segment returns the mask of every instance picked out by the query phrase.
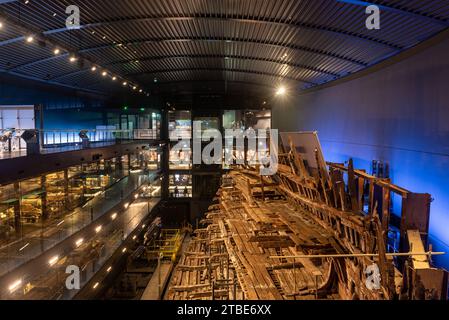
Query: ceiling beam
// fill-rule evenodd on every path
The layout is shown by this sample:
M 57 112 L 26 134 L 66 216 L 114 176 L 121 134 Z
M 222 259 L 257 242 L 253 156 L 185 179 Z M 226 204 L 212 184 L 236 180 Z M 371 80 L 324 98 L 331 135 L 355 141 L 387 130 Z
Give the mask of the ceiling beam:
M 345 61 L 346 62 L 363 67 L 367 67 L 370 63 L 342 55 L 314 48 L 276 41 L 257 41 L 253 39 L 216 37 L 207 38 L 189 37 L 174 37 L 172 38 L 157 38 L 135 39 L 121 43 L 122 46 L 137 46 L 147 44 L 170 42 L 205 42 L 246 43 L 254 45 L 269 46 L 300 51 L 321 55 L 331 58 Z M 120 43 L 110 43 L 104 45 L 96 46 L 79 50 L 80 53 L 88 53 L 100 50 L 115 48 L 120 48 Z
M 162 86 L 166 86 L 187 83 L 202 83 L 206 85 L 210 82 L 223 83 L 223 84 L 227 82 L 230 83 L 234 83 L 242 85 L 254 86 L 267 88 L 271 90 L 272 89 L 276 89 L 276 85 L 274 84 L 268 84 L 260 82 L 246 81 L 232 80 L 228 80 L 206 79 L 202 79 L 200 80 L 187 80 L 165 81 L 167 82 L 160 81 L 156 84 L 152 83 L 149 87 Z
M 196 71 L 203 71 L 207 72 L 211 71 L 228 72 L 232 72 L 250 74 L 265 76 L 281 79 L 285 79 L 303 83 L 311 85 L 319 85 L 317 83 L 302 79 L 266 72 L 250 70 L 230 68 L 175 68 L 171 69 L 167 69 L 148 71 L 141 71 L 143 72 L 125 74 L 124 77 L 134 77 L 144 75 L 153 75 L 157 74 L 173 72 Z
M 337 2 L 354 5 L 362 6 L 367 7 L 371 5 L 376 5 L 380 9 L 384 11 L 395 13 L 401 15 L 408 16 L 408 17 L 429 23 L 437 24 L 445 27 L 449 27 L 449 21 L 433 17 L 420 13 L 414 11 L 396 7 L 393 5 L 385 5 L 367 1 L 353 0 L 337 0 Z
M 64 57 L 74 52 L 74 49 L 47 36 L 42 33 L 42 31 L 36 28 L 17 21 L 13 19 L 7 14 L 3 8 L 0 8 L 0 18 L 2 21 L 2 23 L 13 26 L 23 34 L 33 34 L 34 38 L 48 46 L 50 51 L 52 51 L 52 48 L 57 48 L 66 53 L 56 56 L 52 55 L 47 58 L 33 61 L 25 65 L 28 66 L 50 61 Z M 65 85 L 63 84 L 50 82 L 48 79 L 42 79 L 30 76 L 16 71 L 21 68 L 9 68 L 4 70 L 0 70 L 0 72 L 4 72 L 21 77 L 53 84 L 60 85 Z M 21 36 L 16 38 L 7 40 L 0 42 L 0 45 L 6 43 L 8 44 L 23 40 L 25 40 L 25 36 Z M 93 64 L 93 62 L 88 58 L 77 52 L 78 58 L 89 63 Z M 121 78 L 121 75 L 117 74 L 116 76 Z M 87 88 L 86 91 L 90 91 Z
M 297 28 L 317 32 L 323 32 L 335 36 L 349 38 L 353 40 L 356 39 L 361 41 L 384 46 L 397 50 L 403 49 L 400 45 L 368 35 L 363 34 L 338 28 L 314 24 L 306 22 L 287 20 L 279 20 L 274 18 L 268 17 L 243 18 L 236 14 L 215 14 L 211 16 L 207 14 L 197 14 L 193 15 L 173 16 L 162 16 L 158 15 L 139 17 L 129 17 L 119 18 L 91 23 L 82 25 L 80 29 L 91 29 L 101 27 L 106 27 L 129 23 L 164 21 L 209 21 L 232 22 L 236 22 L 252 24 L 272 25 Z M 45 31 L 44 34 L 48 35 L 67 32 L 67 27 Z
M 323 51 L 316 49 L 288 44 L 284 44 L 280 42 L 257 42 L 253 40 L 237 39 L 233 39 L 231 40 L 223 38 L 206 39 L 202 38 L 174 38 L 172 39 L 149 39 L 135 40 L 125 43 L 121 43 L 122 47 L 133 45 L 134 46 L 146 44 L 169 42 L 211 42 L 209 41 L 232 43 L 232 42 L 241 43 L 250 43 L 253 45 L 278 47 L 279 48 L 285 48 L 298 51 L 321 55 L 325 56 L 329 58 L 341 60 L 361 67 L 366 67 L 370 65 L 366 62 L 344 56 Z M 33 61 L 12 67 L 8 70 L 13 71 L 17 71 L 32 66 L 58 59 L 65 57 L 67 55 L 61 55 L 57 56 L 51 56 L 47 58 Z M 114 43 L 81 49 L 77 52 L 83 54 L 108 49 L 116 49 L 121 47 L 120 44 Z M 339 76 L 334 72 L 329 71 L 325 73 Z M 94 64 L 91 60 L 86 60 L 88 61 Z M 324 74 L 323 70 L 319 71 Z M 318 70 L 313 70 L 318 72 Z
M 171 55 L 169 56 L 162 56 L 146 57 L 116 61 L 110 63 L 104 64 L 105 67 L 109 67 L 124 64 L 128 64 L 136 61 L 137 59 L 139 62 L 154 61 L 161 61 L 169 59 L 217 59 L 224 60 L 228 59 L 233 60 L 245 60 L 267 62 L 286 66 L 301 70 L 318 73 L 335 78 L 339 78 L 339 74 L 326 71 L 320 69 L 299 64 L 292 63 L 285 61 L 281 60 L 277 60 L 266 58 L 251 57 L 247 56 L 225 55 Z M 66 73 L 54 77 L 52 80 L 57 80 L 87 72 L 92 71 L 90 66 L 84 69 Z
M 146 57 L 116 61 L 109 63 L 105 64 L 105 66 L 109 66 L 125 64 L 131 63 L 137 60 L 140 62 L 147 61 L 156 61 L 168 59 L 212 59 L 214 58 L 226 60 L 226 59 L 235 60 L 245 60 L 265 62 L 288 66 L 293 68 L 300 69 L 327 75 L 329 76 L 338 77 L 339 74 L 327 71 L 320 68 L 289 62 L 287 57 L 285 60 L 279 59 L 264 58 L 251 56 L 232 55 L 217 55 L 201 54 L 197 55 L 194 54 L 190 55 L 176 55 L 160 56 Z

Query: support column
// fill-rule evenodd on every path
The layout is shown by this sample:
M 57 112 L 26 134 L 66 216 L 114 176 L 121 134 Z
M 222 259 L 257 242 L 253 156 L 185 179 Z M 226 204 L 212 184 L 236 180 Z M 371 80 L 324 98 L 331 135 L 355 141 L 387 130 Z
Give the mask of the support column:
M 48 211 L 47 208 L 47 202 L 46 183 L 46 175 L 43 175 L 41 178 L 41 187 L 44 192 L 41 194 L 42 208 L 42 221 L 45 222 L 49 217 Z
M 14 192 L 15 196 L 18 200 L 14 203 L 14 225 L 15 231 L 17 238 L 20 238 L 22 234 L 21 212 L 21 199 L 20 186 L 19 182 L 15 182 L 17 183 L 14 183 Z

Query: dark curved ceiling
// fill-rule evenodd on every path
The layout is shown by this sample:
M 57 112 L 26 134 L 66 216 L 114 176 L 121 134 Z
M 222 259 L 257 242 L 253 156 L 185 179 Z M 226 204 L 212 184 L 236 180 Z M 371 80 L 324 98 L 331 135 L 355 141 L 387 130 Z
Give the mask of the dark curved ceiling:
M 69 1 L 61 0 L 32 0 L 28 1 L 0 0 L 0 18 L 4 26 L 0 30 L 0 71 L 23 77 L 90 91 L 111 94 L 137 86 L 136 94 L 152 94 L 160 92 L 205 91 L 212 83 L 214 89 L 233 94 L 249 93 L 257 95 L 266 95 L 282 84 L 293 90 L 301 90 L 320 85 L 359 71 L 409 48 L 447 28 L 449 24 L 449 1 L 403 0 L 375 1 L 382 9 L 380 30 L 366 30 L 365 1 L 345 0 L 94 0 Z M 66 7 L 73 4 L 78 5 L 81 11 L 81 27 L 78 31 L 65 29 Z M 30 34 L 35 39 L 31 44 L 25 40 Z M 75 52 L 78 61 L 68 61 Z M 55 56 L 54 49 L 58 48 L 62 51 Z M 107 70 L 107 77 L 102 76 L 103 70 Z M 98 67 L 94 73 L 91 69 L 93 65 Z M 119 77 L 113 82 L 113 76 Z

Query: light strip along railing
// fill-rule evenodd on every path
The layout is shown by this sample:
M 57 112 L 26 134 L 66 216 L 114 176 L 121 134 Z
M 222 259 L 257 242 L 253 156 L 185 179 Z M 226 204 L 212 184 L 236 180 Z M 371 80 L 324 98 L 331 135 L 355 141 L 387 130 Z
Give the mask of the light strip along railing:
M 131 140 L 135 137 L 132 130 L 101 129 L 59 129 L 57 130 L 44 130 L 40 132 L 43 138 L 42 145 L 45 146 L 51 146 L 71 144 L 82 143 L 82 139 L 80 136 L 80 132 L 85 132 L 90 142 L 112 142 L 118 140 Z

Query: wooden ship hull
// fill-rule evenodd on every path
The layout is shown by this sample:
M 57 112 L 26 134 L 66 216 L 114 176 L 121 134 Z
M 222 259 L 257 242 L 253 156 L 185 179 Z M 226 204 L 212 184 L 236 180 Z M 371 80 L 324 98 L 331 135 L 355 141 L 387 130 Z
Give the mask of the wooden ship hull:
M 279 167 L 275 176 L 260 176 L 259 168 L 247 165 L 235 167 L 224 178 L 216 199 L 199 228 L 195 232 L 174 272 L 165 299 L 177 300 L 216 299 L 243 300 L 294 300 L 317 299 L 361 300 L 426 299 L 445 300 L 447 296 L 447 271 L 432 267 L 431 256 L 442 253 L 433 252 L 427 241 L 431 196 L 427 194 L 416 194 L 392 184 L 388 179 L 381 179 L 354 169 L 352 159 L 345 165 L 324 162 L 317 133 L 284 133 L 279 153 Z M 393 219 L 391 210 L 392 193 L 402 198 L 398 248 L 388 246 L 388 235 Z

